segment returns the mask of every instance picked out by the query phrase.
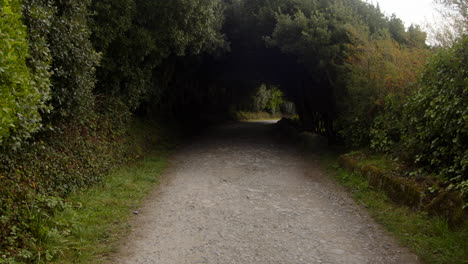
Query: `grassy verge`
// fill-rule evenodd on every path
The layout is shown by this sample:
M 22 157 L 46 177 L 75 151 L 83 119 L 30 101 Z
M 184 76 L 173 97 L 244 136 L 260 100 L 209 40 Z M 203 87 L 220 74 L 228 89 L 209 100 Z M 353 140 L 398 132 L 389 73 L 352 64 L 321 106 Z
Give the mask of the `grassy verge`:
M 159 177 L 168 164 L 169 151 L 165 150 L 154 153 L 143 159 L 131 165 L 115 170 L 108 175 L 103 184 L 75 194 L 66 199 L 73 205 L 68 207 L 54 216 L 56 222 L 60 223 L 61 234 L 45 240 L 42 246 L 51 252 L 59 252 L 59 257 L 52 263 L 100 263 L 104 260 L 106 255 L 114 250 L 118 239 L 129 231 L 129 221 L 135 211 L 149 192 L 159 181 Z
M 372 190 L 369 186 L 365 178 L 360 175 L 349 172 L 341 168 L 334 162 L 327 158 L 330 174 L 342 185 L 348 188 L 357 202 L 367 208 L 373 218 L 398 238 L 402 245 L 406 246 L 413 250 L 425 263 L 444 264 L 455 264 L 468 263 L 468 224 L 456 230 L 451 230 L 445 220 L 429 216 L 423 213 L 418 213 L 413 211 L 408 208 L 395 205 L 386 197 L 384 193 Z
M 132 146 L 132 156 L 129 163 L 124 163 L 104 175 L 101 183 L 81 190 L 67 196 L 64 202 L 59 199 L 61 206 L 50 206 L 58 208 L 53 212 L 38 217 L 32 228 L 35 232 L 37 238 L 34 243 L 36 252 L 40 252 L 33 263 L 102 263 L 108 254 L 115 250 L 118 242 L 129 230 L 129 222 L 134 216 L 133 212 L 140 206 L 143 200 L 159 181 L 162 173 L 168 165 L 170 155 L 176 144 L 175 140 L 179 138 L 178 129 L 169 125 L 163 126 L 137 119 L 133 124 L 127 140 Z

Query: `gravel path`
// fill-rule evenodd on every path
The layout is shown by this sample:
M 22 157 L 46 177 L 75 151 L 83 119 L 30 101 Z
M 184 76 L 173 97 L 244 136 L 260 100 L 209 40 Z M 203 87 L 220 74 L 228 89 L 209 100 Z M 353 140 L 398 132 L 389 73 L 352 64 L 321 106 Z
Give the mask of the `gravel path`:
M 301 264 L 324 263 L 418 263 L 416 256 L 400 246 L 374 222 L 362 208 L 356 205 L 346 192 L 328 179 L 316 161 L 308 158 L 306 163 L 300 152 L 294 147 L 275 139 L 270 132 L 271 122 L 245 122 L 226 125 L 212 130 L 199 140 L 179 151 L 173 161 L 172 168 L 167 171 L 164 182 L 149 198 L 134 220 L 132 232 L 109 263 L 134 264 L 144 263 L 165 264 Z

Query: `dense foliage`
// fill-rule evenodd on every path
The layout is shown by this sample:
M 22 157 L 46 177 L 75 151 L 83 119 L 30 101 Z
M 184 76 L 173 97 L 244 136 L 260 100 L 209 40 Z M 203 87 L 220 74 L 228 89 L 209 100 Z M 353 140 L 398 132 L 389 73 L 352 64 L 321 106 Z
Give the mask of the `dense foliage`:
M 167 64 L 158 69 L 164 72 L 169 69 L 168 73 L 155 77 L 155 71 L 172 56 L 197 55 L 203 52 L 214 52 L 224 47 L 224 38 L 219 30 L 222 25 L 222 6 L 219 0 L 204 0 L 192 1 L 188 0 L 166 1 L 134 0 L 114 1 L 93 1 L 93 7 L 97 14 L 92 20 L 93 36 L 93 41 L 97 50 L 104 53 L 101 65 L 98 69 L 98 93 L 108 94 L 116 96 L 124 102 L 131 110 L 135 110 L 143 101 L 156 100 L 166 88 L 164 84 L 173 77 Z
M 42 239 L 61 234 L 60 224 L 48 222 L 53 211 L 67 205 L 63 199 L 70 193 L 100 182 L 104 173 L 115 165 L 138 155 L 128 136 L 134 116 L 153 117 L 195 123 L 205 119 L 225 118 L 233 107 L 237 110 L 298 113 L 303 130 L 319 133 L 356 147 L 367 147 L 397 156 L 466 192 L 467 142 L 467 42 L 463 20 L 459 20 L 457 45 L 442 50 L 426 64 L 433 51 L 426 44 L 426 33 L 414 24 L 407 29 L 397 16 L 386 17 L 377 6 L 358 0 L 85 0 L 0 0 L 0 185 L 0 263 L 19 261 L 29 263 L 52 258 L 59 252 L 48 252 L 40 247 Z M 461 1 L 446 0 L 455 8 Z
M 78 1 L 64 0 L 62 1 L 55 1 L 55 12 L 50 29 L 48 33 L 48 40 L 53 60 L 52 66 L 54 70 L 52 78 L 52 101 L 54 108 L 54 114 L 61 118 L 74 119 L 79 122 L 84 122 L 93 111 L 94 105 L 94 98 L 93 93 L 95 82 L 95 68 L 99 61 L 99 57 L 92 44 L 89 38 L 91 33 L 88 24 L 90 13 L 88 7 L 91 0 Z
M 67 206 L 63 199 L 67 194 L 101 181 L 103 174 L 117 164 L 141 156 L 141 144 L 136 144 L 127 132 L 131 127 L 131 114 L 143 101 L 157 98 L 167 86 L 156 86 L 169 80 L 157 80 L 157 66 L 162 73 L 163 62 L 171 57 L 217 51 L 226 47 L 220 29 L 222 22 L 222 7 L 220 1 L 178 1 L 176 5 L 161 1 L 100 1 L 25 0 L 21 1 L 1 1 L 0 32 L 0 75 L 1 101 L 0 132 L 0 178 L 2 183 L 0 192 L 0 263 L 48 261 L 60 252 L 50 252 L 40 247 L 44 240 L 66 235 L 59 223 L 50 223 L 50 216 L 54 211 Z M 175 74 L 169 73 L 167 79 L 173 79 Z
M 419 74 L 422 69 L 429 54 L 429 50 L 415 47 L 402 46 L 387 35 L 375 39 L 367 40 L 359 39 L 352 48 L 354 53 L 347 58 L 345 66 L 349 69 L 346 86 L 345 97 L 340 101 L 341 114 L 338 119 L 340 132 L 348 144 L 354 146 L 365 146 L 371 144 L 378 150 L 385 150 L 390 143 L 394 140 L 391 136 L 385 140 L 377 138 L 371 142 L 371 134 L 377 136 L 374 129 L 382 126 L 389 129 L 397 129 L 391 120 L 399 120 L 402 116 L 397 114 L 406 100 L 416 89 Z
M 41 127 L 41 118 L 40 113 L 47 109 L 46 101 L 49 94 L 49 86 L 46 79 L 43 75 L 47 75 L 47 67 L 43 68 L 39 65 L 33 65 L 30 69 L 28 66 L 29 50 L 35 47 L 28 47 L 27 40 L 27 30 L 21 19 L 21 1 L 0 1 L 0 93 L 0 148 L 7 148 L 15 149 L 19 147 L 22 141 L 28 138 Z
M 468 37 L 464 36 L 454 47 L 441 51 L 429 61 L 421 77 L 420 90 L 411 98 L 403 110 L 407 120 L 402 128 L 403 146 L 407 151 L 410 157 L 414 157 L 415 162 L 442 176 L 449 178 L 455 182 L 464 181 L 465 188 L 468 186 L 468 90 Z

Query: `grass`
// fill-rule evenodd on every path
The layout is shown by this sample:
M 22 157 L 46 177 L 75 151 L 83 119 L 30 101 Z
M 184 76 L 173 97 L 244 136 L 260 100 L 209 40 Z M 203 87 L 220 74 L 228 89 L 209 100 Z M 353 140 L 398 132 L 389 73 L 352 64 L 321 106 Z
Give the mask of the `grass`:
M 366 157 L 362 160 L 359 160 L 359 164 L 362 166 L 367 165 L 373 165 L 377 167 L 386 171 L 395 169 L 400 165 L 388 156 L 383 154 L 373 154 L 371 155 L 365 155 L 362 157 Z
M 111 172 L 102 184 L 70 196 L 66 199 L 72 205 L 54 215 L 54 220 L 59 223 L 60 234 L 48 236 L 43 245 L 50 252 L 59 253 L 59 257 L 51 263 L 102 263 L 107 255 L 115 250 L 119 239 L 123 237 L 129 230 L 129 224 L 134 212 L 141 204 L 143 200 L 159 181 L 161 174 L 168 165 L 169 150 L 154 153 L 139 161 Z
M 397 237 L 401 244 L 409 248 L 421 258 L 425 263 L 440 264 L 459 264 L 468 263 L 468 224 L 456 230 L 451 230 L 448 226 L 447 221 L 443 219 L 432 217 L 420 212 L 415 212 L 405 207 L 398 206 L 393 203 L 381 192 L 372 190 L 368 185 L 367 181 L 361 175 L 349 172 L 341 168 L 335 163 L 330 163 L 330 159 L 328 159 L 329 171 L 340 184 L 348 188 L 357 202 L 367 208 L 371 216 Z

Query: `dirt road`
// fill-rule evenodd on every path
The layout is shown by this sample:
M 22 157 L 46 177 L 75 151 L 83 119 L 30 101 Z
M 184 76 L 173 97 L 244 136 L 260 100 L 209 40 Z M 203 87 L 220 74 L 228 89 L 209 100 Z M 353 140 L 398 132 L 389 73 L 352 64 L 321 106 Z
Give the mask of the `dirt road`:
M 179 151 L 172 163 L 172 168 L 167 171 L 164 182 L 149 198 L 132 225 L 132 233 L 122 244 L 121 248 L 108 263 L 137 264 L 141 263 L 168 264 L 289 264 L 336 263 L 418 263 L 417 258 L 406 249 L 402 248 L 369 217 L 365 210 L 356 205 L 345 191 L 329 180 L 316 161 L 304 158 L 295 147 L 276 140 L 271 134 L 271 122 L 229 124 L 212 130 L 199 140 Z

